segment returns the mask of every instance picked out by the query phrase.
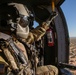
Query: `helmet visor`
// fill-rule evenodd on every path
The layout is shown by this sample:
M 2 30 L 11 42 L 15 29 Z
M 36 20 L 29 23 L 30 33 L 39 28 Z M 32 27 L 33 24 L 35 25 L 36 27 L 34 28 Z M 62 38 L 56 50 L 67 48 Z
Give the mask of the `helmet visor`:
M 29 25 L 29 18 L 30 17 L 26 16 L 21 15 L 20 17 L 20 21 L 19 24 L 23 27 L 27 27 L 25 26 Z

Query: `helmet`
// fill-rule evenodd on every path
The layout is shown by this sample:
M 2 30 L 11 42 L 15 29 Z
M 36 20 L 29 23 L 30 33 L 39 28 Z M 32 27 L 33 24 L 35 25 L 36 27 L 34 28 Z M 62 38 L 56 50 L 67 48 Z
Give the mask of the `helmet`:
M 16 10 L 17 9 L 12 6 L 9 6 L 6 2 L 5 4 L 1 4 L 0 7 L 0 31 L 10 30 L 11 26 L 12 25 L 8 25 L 8 22 L 11 21 L 15 22 L 17 17 L 19 17 L 19 12 Z
M 1 11 L 0 16 L 1 16 L 0 23 L 1 21 L 0 27 L 0 31 L 4 32 L 5 34 L 6 32 L 9 33 L 6 31 L 12 32 L 11 35 L 13 32 L 16 33 L 19 37 L 26 38 L 27 38 L 29 33 L 29 27 L 31 15 L 29 14 L 31 14 L 29 10 L 28 11 L 27 7 L 22 4 L 14 3 L 9 3 L 7 4 L 6 2 L 5 4 L 1 4 L 0 7 L 0 13 Z
M 23 23 L 22 26 L 27 26 L 29 23 L 29 13 L 27 8 L 26 7 L 25 8 L 23 4 L 13 3 L 7 3 L 9 4 L 5 3 L 3 4 L 1 4 L 0 7 L 0 31 L 7 31 L 5 30 L 14 31 L 16 29 L 17 25 L 19 22 L 20 21 L 21 21 L 20 24 L 22 22 Z

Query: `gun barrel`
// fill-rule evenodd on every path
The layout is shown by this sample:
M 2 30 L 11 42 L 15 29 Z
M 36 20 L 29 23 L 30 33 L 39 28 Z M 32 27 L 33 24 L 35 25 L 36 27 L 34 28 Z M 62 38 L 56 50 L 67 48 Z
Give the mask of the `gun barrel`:
M 59 63 L 59 66 L 63 68 L 67 68 L 76 70 L 76 66 L 70 64 L 64 63 Z

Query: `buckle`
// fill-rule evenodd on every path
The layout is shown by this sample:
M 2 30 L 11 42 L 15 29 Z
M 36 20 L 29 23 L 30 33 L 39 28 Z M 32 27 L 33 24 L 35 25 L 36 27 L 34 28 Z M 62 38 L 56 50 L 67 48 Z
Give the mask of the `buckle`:
M 1 62 L 0 63 L 0 74 L 6 73 L 5 72 L 5 64 Z
M 6 72 L 5 68 L 6 70 L 9 65 L 5 60 L 5 57 L 4 59 L 2 54 L 4 53 L 0 52 L 0 75 L 3 74 L 7 73 Z

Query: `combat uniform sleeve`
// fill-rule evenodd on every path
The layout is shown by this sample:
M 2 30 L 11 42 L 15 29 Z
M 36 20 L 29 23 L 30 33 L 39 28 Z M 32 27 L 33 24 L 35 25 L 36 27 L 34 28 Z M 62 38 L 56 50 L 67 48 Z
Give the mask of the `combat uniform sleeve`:
M 51 65 L 46 65 L 48 66 L 41 66 L 36 69 L 36 75 L 58 75 L 58 70 L 55 66 Z
M 48 21 L 44 22 L 40 25 L 34 29 L 30 31 L 29 35 L 25 40 L 26 42 L 31 44 L 32 43 L 35 41 L 39 41 L 37 40 L 41 39 L 41 37 L 45 34 L 47 29 L 48 29 L 50 24 L 54 19 L 55 17 L 56 19 L 57 14 L 58 16 L 57 12 L 52 12 L 52 13 Z
M 34 29 L 30 31 L 28 36 L 26 40 L 25 39 L 26 42 L 31 44 L 32 43 L 35 41 L 37 41 L 43 37 L 46 32 L 47 29 L 49 28 L 47 24 L 45 23 L 47 22 L 43 22 L 42 25 L 40 25 Z

